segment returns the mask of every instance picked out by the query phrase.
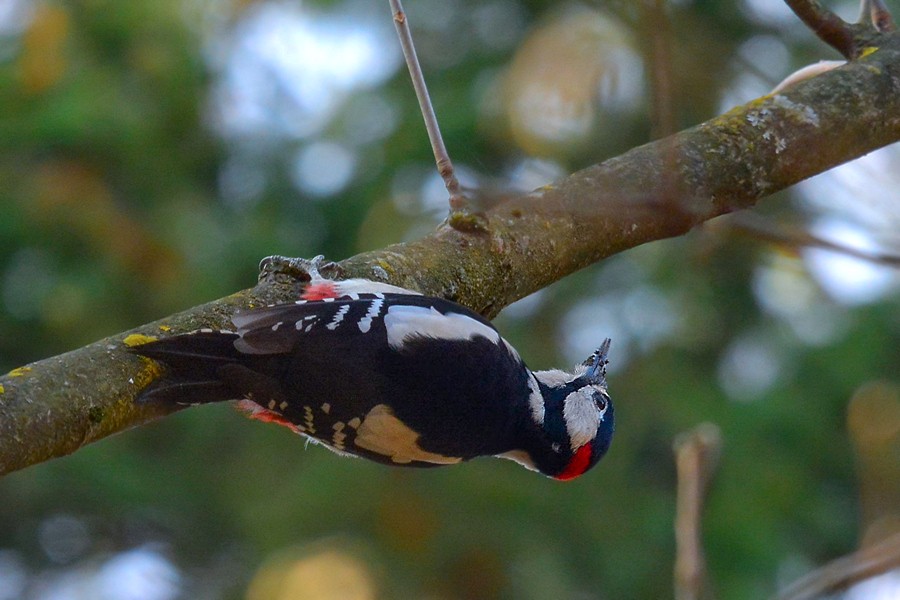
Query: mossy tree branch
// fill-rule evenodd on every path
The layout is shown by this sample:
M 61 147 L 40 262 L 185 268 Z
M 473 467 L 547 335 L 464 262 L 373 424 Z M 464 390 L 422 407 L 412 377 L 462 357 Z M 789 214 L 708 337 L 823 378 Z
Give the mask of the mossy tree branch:
M 693 227 L 719 215 L 752 207 L 759 199 L 900 139 L 900 37 L 883 33 L 873 40 L 878 50 L 853 63 L 742 106 L 702 124 L 578 172 L 552 186 L 500 201 L 480 217 L 459 213 L 420 240 L 357 255 L 338 264 L 335 274 L 378 279 L 455 300 L 492 318 L 508 304 L 571 273 L 618 252 L 659 239 L 682 235 Z M 159 374 L 158 367 L 125 351 L 124 339 L 131 334 L 154 336 L 187 332 L 200 327 L 224 327 L 235 309 L 296 298 L 299 283 L 290 277 L 283 277 L 62 355 L 43 360 L 0 377 L 0 474 L 73 452 L 85 444 L 164 415 L 171 408 L 133 403 L 140 389 Z

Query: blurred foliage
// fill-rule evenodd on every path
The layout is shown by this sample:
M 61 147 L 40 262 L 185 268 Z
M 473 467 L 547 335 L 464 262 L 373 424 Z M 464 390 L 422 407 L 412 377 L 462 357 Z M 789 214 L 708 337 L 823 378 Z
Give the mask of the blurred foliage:
M 805 255 L 737 237 L 714 225 L 690 235 L 636 249 L 568 278 L 504 312 L 497 325 L 535 368 L 582 359 L 605 334 L 614 337 L 611 390 L 617 405 L 618 429 L 611 453 L 593 473 L 569 485 L 546 480 L 505 461 L 485 460 L 429 472 L 394 470 L 309 447 L 287 431 L 247 421 L 224 405 L 194 409 L 0 480 L 0 598 L 50 598 L 53 590 L 124 578 L 122 565 L 140 563 L 160 582 L 156 595 L 105 597 L 188 598 L 664 598 L 672 595 L 675 472 L 670 444 L 678 433 L 707 420 L 721 426 L 725 446 L 703 526 L 714 586 L 726 599 L 763 597 L 813 566 L 853 550 L 869 526 L 898 528 L 900 325 L 896 292 L 865 305 L 843 306 L 826 296 L 808 272 Z M 445 203 L 406 73 L 389 35 L 361 52 L 384 73 L 358 86 L 329 83 L 326 108 L 315 112 L 296 72 L 279 70 L 277 60 L 303 60 L 302 51 L 252 32 L 309 17 L 320 32 L 343 22 L 391 34 L 387 3 L 196 0 L 0 0 L 0 371 L 60 352 L 253 284 L 257 260 L 270 253 L 337 258 L 422 234 L 442 219 Z M 770 3 L 695 0 L 665 7 L 669 48 L 653 50 L 652 2 L 593 2 L 578 5 L 540 0 L 407 0 L 409 14 L 446 141 L 468 185 L 526 189 L 649 140 L 652 127 L 651 80 L 661 72 L 671 77 L 675 126 L 689 126 L 765 91 L 792 69 L 832 54 Z M 783 196 L 760 207 L 774 219 L 804 219 L 809 209 Z M 297 581 L 306 592 L 340 583 L 340 591 L 302 597 Z M 349 28 L 329 52 L 352 47 Z M 846 412 L 852 397 L 852 437 Z

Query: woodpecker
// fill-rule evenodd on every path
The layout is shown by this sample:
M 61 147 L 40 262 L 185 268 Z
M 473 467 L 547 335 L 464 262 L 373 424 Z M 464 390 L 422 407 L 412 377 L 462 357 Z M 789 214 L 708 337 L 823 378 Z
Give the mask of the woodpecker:
M 610 339 L 572 372 L 558 370 L 532 371 L 488 320 L 456 303 L 383 283 L 360 279 L 335 281 L 315 275 L 299 301 L 237 312 L 232 318 L 236 331 L 201 330 L 130 347 L 130 351 L 165 364 L 166 375 L 143 391 L 138 401 L 170 402 L 189 405 L 232 400 L 253 419 L 280 424 L 336 452 L 397 466 L 430 467 L 459 463 L 480 456 L 503 457 L 557 480 L 573 480 L 594 466 L 608 449 L 614 429 L 614 413 L 605 378 Z

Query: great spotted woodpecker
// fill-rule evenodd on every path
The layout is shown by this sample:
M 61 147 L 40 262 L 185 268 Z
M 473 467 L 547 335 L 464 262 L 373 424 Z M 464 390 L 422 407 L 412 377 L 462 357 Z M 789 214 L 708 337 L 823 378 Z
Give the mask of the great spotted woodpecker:
M 335 282 L 315 275 L 299 301 L 239 312 L 231 318 L 237 332 L 204 330 L 170 337 L 131 348 L 134 352 L 166 364 L 168 374 L 144 391 L 139 400 L 196 404 L 232 400 L 252 418 L 281 424 L 339 453 L 359 456 L 390 465 L 428 467 L 457 463 L 483 455 L 503 457 L 558 480 L 570 480 L 586 472 L 608 451 L 614 427 L 614 414 L 604 375 L 610 339 L 572 373 L 556 370 L 530 372 L 516 351 L 486 319 L 458 304 L 386 284 L 359 279 Z

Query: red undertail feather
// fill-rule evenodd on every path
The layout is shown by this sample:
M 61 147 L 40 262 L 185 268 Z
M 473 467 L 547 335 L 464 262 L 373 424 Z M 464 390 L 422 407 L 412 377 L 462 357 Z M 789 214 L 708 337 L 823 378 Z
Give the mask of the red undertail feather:
M 300 433 L 298 427 L 281 415 L 275 412 L 264 408 L 252 401 L 246 399 L 238 402 L 237 407 L 244 412 L 249 418 L 261 421 L 267 423 L 273 423 L 287 427 L 295 433 Z
M 312 283 L 306 286 L 301 295 L 301 299 L 309 301 L 314 301 L 323 300 L 327 298 L 336 298 L 338 295 L 335 283 L 331 281 L 321 281 L 323 282 Z

